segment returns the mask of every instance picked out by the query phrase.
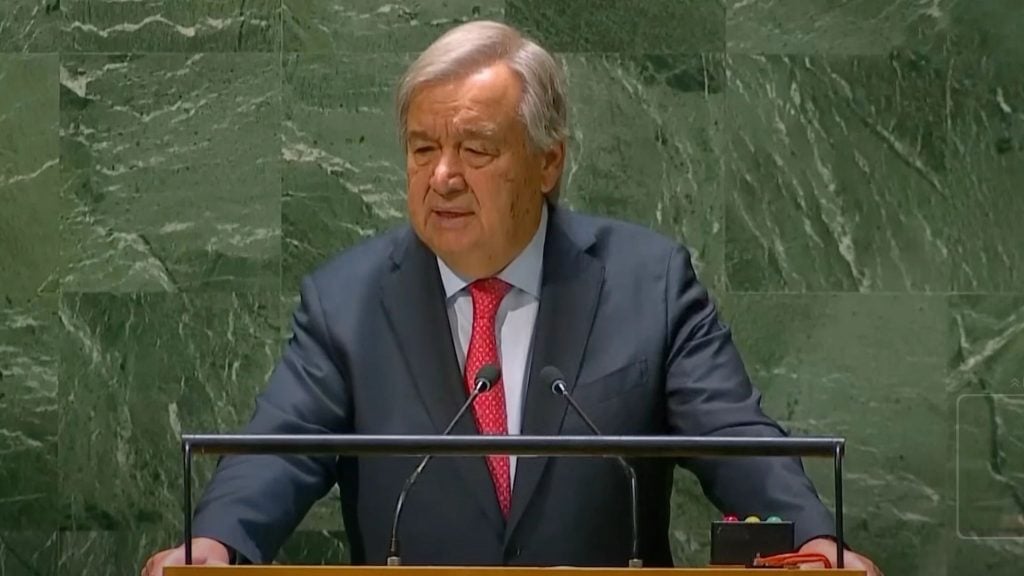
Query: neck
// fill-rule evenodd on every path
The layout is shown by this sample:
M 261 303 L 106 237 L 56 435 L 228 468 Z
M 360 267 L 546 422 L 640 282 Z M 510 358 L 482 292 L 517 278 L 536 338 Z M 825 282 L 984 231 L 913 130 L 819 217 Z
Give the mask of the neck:
M 537 232 L 541 221 L 541 208 L 539 207 L 529 218 L 531 225 L 522 227 L 522 231 L 518 234 L 500 251 L 490 251 L 471 254 L 446 255 L 440 256 L 445 263 L 455 274 L 465 279 L 476 279 L 496 276 L 521 254 L 533 239 Z

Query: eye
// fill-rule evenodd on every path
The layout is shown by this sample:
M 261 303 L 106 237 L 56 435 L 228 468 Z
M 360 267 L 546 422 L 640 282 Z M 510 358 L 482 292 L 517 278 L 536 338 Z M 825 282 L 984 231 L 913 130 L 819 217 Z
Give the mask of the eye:
M 478 155 L 486 155 L 486 153 L 480 150 L 473 148 L 465 148 L 464 150 L 469 153 L 471 154 Z

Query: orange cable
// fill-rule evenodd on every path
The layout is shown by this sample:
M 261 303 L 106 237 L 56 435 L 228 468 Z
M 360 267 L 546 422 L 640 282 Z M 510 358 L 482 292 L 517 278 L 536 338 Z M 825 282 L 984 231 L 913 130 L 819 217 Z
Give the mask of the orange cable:
M 752 565 L 763 567 L 786 567 L 791 566 L 795 567 L 806 563 L 819 562 L 823 564 L 826 569 L 831 569 L 832 565 L 829 559 L 825 555 L 817 553 L 787 553 L 764 557 L 756 556 Z

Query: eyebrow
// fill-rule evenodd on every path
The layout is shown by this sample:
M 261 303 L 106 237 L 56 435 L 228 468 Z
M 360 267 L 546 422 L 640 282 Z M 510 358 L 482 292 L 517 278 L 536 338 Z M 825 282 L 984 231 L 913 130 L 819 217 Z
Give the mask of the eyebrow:
M 487 139 L 495 137 L 498 132 L 496 124 L 485 124 L 483 125 L 466 127 L 458 130 L 459 135 L 465 138 L 485 138 Z
M 425 131 L 419 130 L 411 130 L 407 135 L 407 140 L 411 141 L 414 140 L 433 140 Z
M 482 125 L 467 127 L 456 130 L 457 134 L 464 139 L 477 138 L 492 139 L 497 135 L 498 131 L 497 126 L 493 124 Z M 425 140 L 429 141 L 435 139 L 424 130 L 413 129 L 407 134 L 407 140 Z

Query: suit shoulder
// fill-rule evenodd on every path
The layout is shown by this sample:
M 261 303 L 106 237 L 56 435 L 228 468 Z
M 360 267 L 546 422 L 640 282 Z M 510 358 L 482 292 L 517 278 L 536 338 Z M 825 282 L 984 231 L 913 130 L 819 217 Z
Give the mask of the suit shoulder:
M 336 293 L 343 286 L 348 288 L 376 284 L 373 280 L 377 279 L 391 267 L 391 255 L 411 231 L 408 227 L 403 225 L 374 236 L 338 251 L 304 275 L 316 285 L 318 291 L 323 292 L 326 287 L 330 287 L 330 291 Z
M 592 236 L 595 240 L 595 246 L 598 252 L 610 256 L 628 256 L 633 262 L 659 262 L 663 264 L 674 251 L 686 248 L 678 240 L 644 226 L 622 220 L 593 215 L 574 213 L 572 217 L 573 225 L 582 232 Z

